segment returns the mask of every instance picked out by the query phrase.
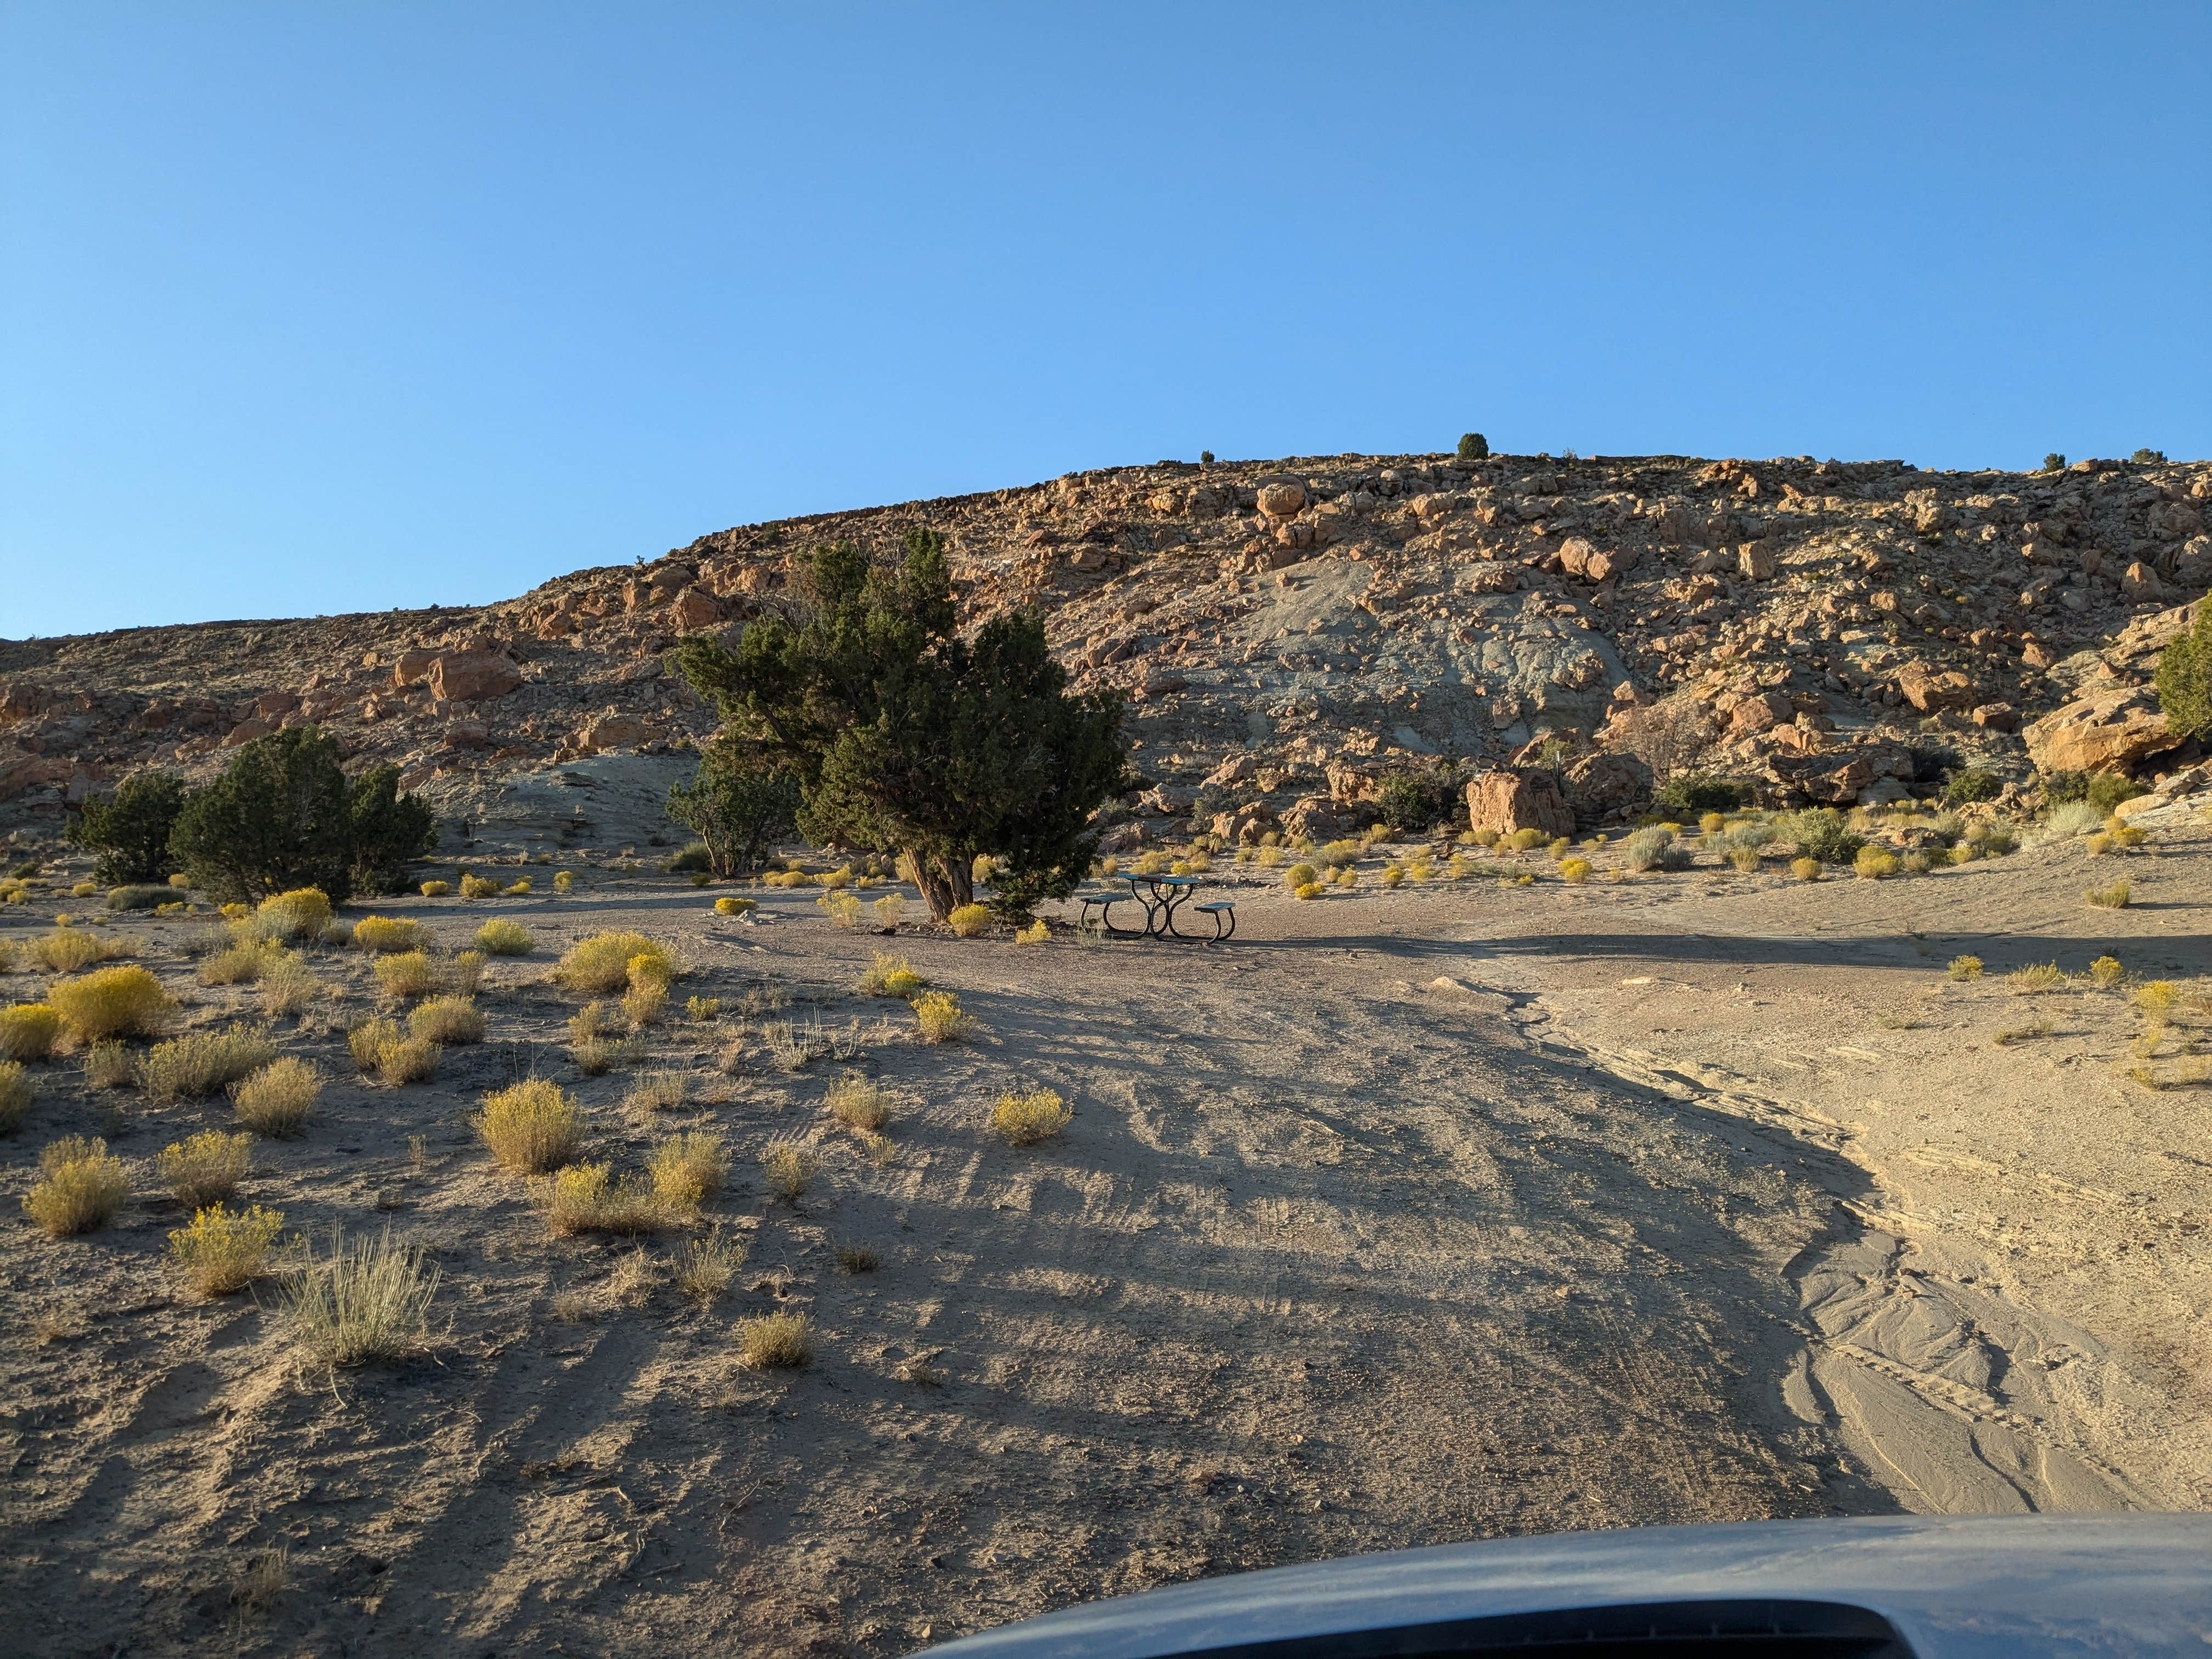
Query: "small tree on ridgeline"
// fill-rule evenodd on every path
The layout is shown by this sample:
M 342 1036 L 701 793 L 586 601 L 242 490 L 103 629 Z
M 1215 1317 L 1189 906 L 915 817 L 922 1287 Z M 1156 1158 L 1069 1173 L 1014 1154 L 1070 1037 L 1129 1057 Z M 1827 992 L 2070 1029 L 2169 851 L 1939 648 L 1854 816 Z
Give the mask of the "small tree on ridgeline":
M 710 636 L 687 637 L 673 652 L 673 663 L 696 689 L 715 700 L 725 727 L 720 740 L 798 781 L 797 825 L 811 841 L 903 851 L 936 921 L 973 900 L 971 866 L 979 854 L 994 858 L 1000 908 L 1017 913 L 1073 890 L 1096 853 L 1089 815 L 1127 782 L 1121 699 L 1110 691 L 1071 696 L 1035 616 L 996 616 L 964 639 L 957 630 L 953 589 L 941 536 L 919 528 L 907 532 L 905 558 L 895 567 L 874 567 L 863 550 L 845 543 L 814 550 L 799 574 L 796 617 L 769 617 L 748 625 L 733 652 Z

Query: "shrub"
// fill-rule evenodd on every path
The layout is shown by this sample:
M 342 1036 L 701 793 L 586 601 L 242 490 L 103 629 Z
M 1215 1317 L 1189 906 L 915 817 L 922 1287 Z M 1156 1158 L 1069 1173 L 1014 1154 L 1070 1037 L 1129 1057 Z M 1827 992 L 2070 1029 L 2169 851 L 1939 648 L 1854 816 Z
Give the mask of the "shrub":
M 1320 880 L 1314 880 L 1296 887 L 1293 890 L 1293 896 L 1297 900 L 1309 902 L 1320 899 L 1326 895 L 1327 888 Z
M 193 1032 L 154 1046 L 146 1055 L 140 1071 L 142 1086 L 150 1098 L 166 1102 L 210 1096 L 271 1062 L 277 1054 L 264 1027 L 235 1024 L 224 1030 Z
M 665 981 L 647 977 L 636 981 L 623 995 L 623 1008 L 632 1030 L 642 1030 L 659 1024 L 663 1015 L 669 994 Z
M 746 1259 L 747 1247 L 744 1241 L 727 1241 L 718 1227 L 705 1238 L 688 1241 L 678 1261 L 674 1282 L 684 1293 L 702 1303 L 710 1302 L 726 1289 Z
M 1753 794 L 1750 787 L 1734 780 L 1710 774 L 1679 773 L 1668 778 L 1654 793 L 1654 804 L 1662 811 L 1683 817 L 1733 811 L 1749 804 Z
M 274 895 L 262 901 L 253 916 L 254 931 L 262 938 L 285 942 L 319 940 L 333 919 L 331 900 L 320 889 L 307 887 Z
M 1944 805 L 1954 807 L 1994 799 L 2002 792 L 2002 783 L 1995 774 L 1983 769 L 1965 768 L 1953 770 L 1946 780 L 1942 796 Z
M 126 912 L 159 909 L 170 905 L 179 898 L 178 890 L 165 884 L 134 884 L 117 886 L 108 891 L 104 901 L 105 908 L 111 912 Z
M 446 995 L 424 1001 L 415 1008 L 409 1018 L 410 1035 L 443 1045 L 466 1045 L 482 1041 L 485 1028 L 484 1016 L 469 998 Z
M 446 977 L 448 988 L 453 994 L 471 997 L 479 988 L 485 957 L 482 951 L 471 950 L 459 952 L 447 965 Z
M 2042 780 L 2046 801 L 2055 809 L 2077 802 L 2086 803 L 2094 810 L 2099 824 L 2111 817 L 2121 802 L 2147 793 L 2145 787 L 2123 774 L 2106 772 L 2059 771 L 2047 775 Z
M 471 873 L 463 872 L 460 876 L 459 885 L 459 896 L 466 901 L 498 896 L 501 891 L 500 884 L 495 880 L 477 876 Z
M 0 1060 L 0 1135 L 12 1134 L 20 1127 L 32 1102 L 32 1091 L 23 1063 L 11 1060 Z
M 434 1073 L 442 1052 L 439 1045 L 428 1038 L 411 1036 L 393 1042 L 382 1048 L 378 1054 L 376 1069 L 380 1080 L 396 1086 L 426 1080 Z
M 125 780 L 110 797 L 88 799 L 68 824 L 69 840 L 96 853 L 94 878 L 101 886 L 161 882 L 173 867 L 169 840 L 186 796 L 182 781 L 171 773 L 143 772 Z
M 535 1175 L 554 1169 L 573 1158 L 580 1138 L 580 1120 L 571 1097 L 548 1079 L 528 1079 L 487 1096 L 475 1126 L 496 1163 L 511 1172 Z
M 739 1350 L 744 1364 L 755 1370 L 802 1368 L 811 1361 L 811 1323 L 806 1315 L 797 1313 L 780 1312 L 740 1320 L 737 1327 Z
M 2118 983 L 2124 975 L 2124 965 L 2116 958 L 2107 953 L 2094 960 L 2090 966 L 2089 975 L 2093 986 L 2100 989 L 2111 988 Z
M 595 934 L 580 941 L 562 955 L 553 971 L 553 977 L 571 990 L 597 996 L 620 990 L 633 982 L 632 963 L 641 956 L 657 964 L 655 971 L 665 983 L 680 976 L 672 951 L 639 933 L 608 932 Z
M 1660 869 L 1678 869 L 1689 863 L 1688 853 L 1677 843 L 1674 832 L 1662 825 L 1651 825 L 1638 830 L 1629 836 L 1622 848 L 1626 868 L 1639 873 Z
M 2063 471 L 2067 464 L 2067 457 L 2061 453 L 2053 452 L 2046 453 L 2042 461 L 2041 471 L 2053 472 Z
M 663 867 L 669 873 L 708 872 L 711 869 L 711 859 L 709 848 L 704 841 L 693 841 L 666 859 Z
M 2007 975 L 2008 986 L 2014 994 L 2042 994 L 2058 991 L 2063 988 L 2065 976 L 2054 962 L 2046 963 L 2025 965 Z
M 422 882 L 418 890 L 422 896 L 433 898 L 448 896 L 453 891 L 450 883 L 442 879 L 433 879 Z
M 2103 856 L 2110 851 L 2112 844 L 2112 837 L 2102 832 L 2087 836 L 2083 848 L 2090 856 Z
M 2212 605 L 2199 601 L 2192 625 L 2163 648 L 2155 673 L 2154 686 L 2169 729 L 2177 739 L 2212 732 Z
M 1726 855 L 1730 865 L 1741 873 L 1756 873 L 1760 865 L 1760 854 L 1757 848 L 1747 846 L 1731 846 L 1727 850 Z
M 573 872 L 563 870 L 556 872 L 553 879 L 553 884 L 556 893 L 565 896 L 573 888 L 575 878 Z
M 937 1043 L 956 1041 L 966 1036 L 973 1028 L 974 1020 L 963 1011 L 956 995 L 949 992 L 932 991 L 915 998 L 913 1006 L 921 1036 L 927 1042 Z
M 1462 460 L 1479 460 L 1487 459 L 1490 452 L 1485 435 L 1479 433 L 1466 433 L 1460 437 L 1455 451 L 1456 458 Z
M 30 942 L 28 949 L 33 958 L 51 971 L 72 974 L 88 965 L 130 953 L 123 941 L 70 927 L 62 927 Z
M 757 901 L 732 896 L 723 896 L 716 898 L 713 908 L 717 915 L 726 916 L 736 916 L 746 914 L 757 908 Z
M 1510 836 L 1506 839 L 1512 851 L 1523 852 L 1529 850 L 1546 839 L 1541 831 L 1535 829 L 1524 827 L 1513 832 Z
M 728 1159 L 720 1136 L 708 1132 L 688 1132 L 677 1134 L 656 1149 L 647 1165 L 655 1194 L 663 1204 L 679 1210 L 694 1209 L 720 1188 L 727 1175 Z
M 421 951 L 428 941 L 422 923 L 412 920 L 373 915 L 362 918 L 354 924 L 350 935 L 351 942 L 356 948 L 376 954 Z
M 624 1112 L 638 1116 L 678 1109 L 684 1103 L 687 1090 L 684 1074 L 674 1072 L 660 1072 L 643 1074 L 633 1082 L 622 1102 Z
M 289 1138 L 298 1133 L 319 1097 L 324 1082 L 318 1069 L 310 1063 L 292 1056 L 275 1060 L 234 1084 L 230 1091 L 237 1119 L 244 1127 L 266 1138 Z
M 501 918 L 487 921 L 474 936 L 477 948 L 490 956 L 519 957 L 529 955 L 534 949 L 534 937 L 527 927 L 509 919 Z
M 156 1158 L 156 1171 L 179 1202 L 188 1209 L 195 1210 L 231 1198 L 247 1171 L 252 1139 L 248 1133 L 206 1131 L 165 1146 Z
M 1448 764 L 1430 764 L 1395 769 L 1383 775 L 1376 804 L 1377 814 L 1387 829 L 1401 835 L 1414 834 L 1460 815 L 1460 802 L 1469 776 L 1466 768 Z
M 16 1061 L 38 1060 L 47 1058 L 60 1032 L 63 1022 L 60 1014 L 48 1004 L 15 1004 L 0 1010 L 0 1060 Z
M 757 866 L 764 848 L 792 827 L 799 797 L 798 780 L 782 772 L 762 766 L 735 743 L 719 738 L 702 752 L 699 769 L 691 784 L 671 787 L 666 800 L 668 815 L 698 835 L 696 865 L 672 861 L 672 868 L 698 867 L 726 878 Z M 690 858 L 695 849 L 688 847 L 677 860 Z
M 1954 981 L 1970 981 L 1983 977 L 1984 967 L 1984 960 L 1974 955 L 1961 955 L 1952 959 L 1948 967 L 1948 976 Z
M 1048 923 L 1041 917 L 1036 919 L 1030 927 L 1018 930 L 1015 936 L 1017 944 L 1032 945 L 1049 943 L 1051 935 Z
M 829 1086 L 825 1103 L 831 1114 L 845 1126 L 866 1134 L 879 1132 L 890 1120 L 890 1104 L 884 1091 L 857 1071 L 848 1071 Z
M 695 994 L 688 998 L 685 1006 L 686 1015 L 696 1023 L 710 1023 L 718 1018 L 721 1010 L 720 1000 Z
M 137 1079 L 136 1062 L 129 1051 L 120 1041 L 106 1039 L 90 1044 L 84 1054 L 84 1068 L 88 1084 L 94 1088 L 118 1089 L 133 1085 Z
M 389 1018 L 374 1018 L 354 1026 L 348 1033 L 349 1049 L 356 1064 L 363 1073 L 377 1070 L 379 1060 L 385 1048 L 403 1040 L 404 1034 L 396 1022 Z
M 2131 886 L 2128 881 L 2122 879 L 2106 887 L 2088 889 L 2086 896 L 2088 903 L 2096 908 L 2116 908 L 2127 907 L 2131 902 Z
M 1593 867 L 1589 860 L 1580 857 L 1570 857 L 1562 860 L 1559 866 L 1559 872 L 1563 880 L 1574 885 L 1587 883 Z
M 1047 1088 L 1025 1094 L 1012 1092 L 1001 1095 L 994 1105 L 990 1118 L 992 1128 L 1012 1146 L 1024 1146 L 1037 1144 L 1057 1135 L 1072 1119 L 1072 1112 L 1059 1094 Z
M 979 904 L 969 904 L 954 908 L 947 916 L 947 922 L 957 936 L 965 939 L 977 936 L 988 929 L 992 919 L 992 913 L 988 907 Z
M 374 965 L 375 976 L 384 994 L 397 999 L 422 998 L 441 988 L 446 977 L 425 951 L 412 950 L 377 957 Z
M 85 1042 L 118 1036 L 152 1036 L 166 1029 L 177 1005 L 163 989 L 154 975 L 141 965 L 102 969 L 78 977 L 58 981 L 49 988 L 46 1000 L 76 1040 Z
M 206 1297 L 228 1294 L 241 1289 L 263 1273 L 267 1255 L 283 1225 L 283 1214 L 260 1206 L 233 1213 L 219 1202 L 197 1211 L 189 1226 L 168 1233 L 170 1253 L 195 1293 Z
M 658 1231 L 665 1223 L 665 1209 L 650 1181 L 633 1175 L 614 1179 L 605 1164 L 577 1164 L 531 1181 L 531 1195 L 544 1214 L 550 1229 L 559 1237 L 595 1232 L 630 1236 Z
M 1812 882 L 1819 880 L 1822 873 L 1822 866 L 1819 860 L 1809 856 L 1800 856 L 1791 861 L 1789 867 L 1793 877 L 1801 881 Z
M 267 965 L 284 955 L 281 946 L 258 939 L 238 941 L 205 957 L 196 973 L 200 983 L 209 986 L 228 986 L 257 982 Z
M 1869 844 L 1862 847 L 1855 856 L 1854 867 L 1856 874 L 1862 878 L 1878 880 L 1885 879 L 1895 874 L 1899 866 L 1899 860 L 1895 854 L 1885 849 Z
M 817 1170 L 813 1158 L 801 1147 L 787 1140 L 772 1144 L 763 1155 L 763 1170 L 771 1192 L 780 1200 L 796 1205 L 811 1183 Z
M 438 1273 L 419 1248 L 394 1242 L 388 1230 L 376 1239 L 349 1242 L 334 1230 L 328 1256 L 309 1255 L 303 1266 L 287 1276 L 282 1304 L 283 1322 L 295 1341 L 327 1365 L 349 1366 L 399 1357 L 428 1346 L 428 1312 L 438 1285 Z
M 834 1247 L 833 1255 L 839 1270 L 852 1276 L 875 1272 L 880 1265 L 880 1256 L 874 1249 L 863 1245 L 845 1244 Z
M 2136 988 L 2133 1000 L 2140 1011 L 2148 1018 L 2162 1021 L 2171 1011 L 2178 999 L 2178 988 L 2172 981 L 2159 980 L 2146 982 Z
M 525 877 L 518 879 L 502 890 L 504 896 L 528 896 L 533 889 L 530 878 Z
M 72 1136 L 52 1143 L 40 1154 L 40 1176 L 21 1201 L 33 1223 L 52 1237 L 75 1236 L 104 1224 L 120 1206 L 127 1193 L 127 1182 L 121 1160 L 108 1153 L 104 1140 Z
M 1864 842 L 1850 830 L 1844 815 L 1833 808 L 1808 808 L 1783 816 L 1775 825 L 1780 838 L 1796 843 L 1802 854 L 1826 864 L 1850 863 Z
M 850 929 L 859 926 L 862 909 L 862 902 L 857 896 L 848 891 L 833 890 L 823 894 L 817 900 L 817 907 L 823 909 L 835 924 L 842 928 Z

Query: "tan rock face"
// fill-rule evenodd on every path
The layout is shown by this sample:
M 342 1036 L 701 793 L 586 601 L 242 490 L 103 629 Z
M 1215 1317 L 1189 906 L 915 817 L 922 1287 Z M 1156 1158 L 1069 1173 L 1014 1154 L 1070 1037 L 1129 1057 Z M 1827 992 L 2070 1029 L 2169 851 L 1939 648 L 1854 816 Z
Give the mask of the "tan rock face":
M 1770 581 L 1778 573 L 1778 566 L 1774 551 L 1764 543 L 1747 543 L 1739 547 L 1739 572 L 1746 580 Z
M 579 747 L 593 750 L 638 746 L 655 741 L 661 736 L 658 728 L 636 716 L 617 713 L 601 716 L 585 727 L 577 738 Z
M 714 626 L 721 618 L 721 607 L 714 598 L 702 589 L 694 586 L 684 590 L 677 595 L 671 606 L 670 617 L 674 626 L 684 631 L 695 631 Z
M 428 677 L 434 695 L 447 701 L 466 702 L 489 701 L 505 696 L 519 688 L 523 679 L 519 667 L 507 657 L 489 652 L 474 651 L 441 654 L 432 660 Z
M 1301 512 L 1307 504 L 1307 493 L 1303 485 L 1293 483 L 1276 483 L 1262 486 L 1257 492 L 1257 506 L 1260 512 L 1271 519 L 1290 519 Z
M 427 679 L 437 654 L 426 649 L 411 649 L 400 653 L 393 663 L 392 684 L 395 689 L 406 689 Z
M 1966 676 L 1954 671 L 1931 672 L 1923 662 L 1909 661 L 1898 671 L 1896 683 L 1900 692 L 1915 708 L 1925 713 L 1970 706 L 1977 700 L 1972 685 Z
M 2141 757 L 2170 746 L 2173 740 L 2154 695 L 2147 687 L 2106 689 L 2067 704 L 2028 726 L 2022 733 L 2031 757 L 2040 770 L 2111 770 L 2126 767 Z
M 1523 829 L 1534 829 L 1548 836 L 1572 835 L 1575 828 L 1573 815 L 1548 773 L 1523 772 L 1499 767 L 1469 782 L 1465 792 L 1471 830 L 1490 830 L 1504 836 Z
M 1765 732 L 1795 720 L 1795 708 L 1787 699 L 1771 692 L 1747 698 L 1737 705 L 1732 713 L 1730 731 L 1732 737 Z
M 233 727 L 222 739 L 222 748 L 237 747 L 259 738 L 269 735 L 277 729 L 273 721 L 258 718 L 248 720 Z

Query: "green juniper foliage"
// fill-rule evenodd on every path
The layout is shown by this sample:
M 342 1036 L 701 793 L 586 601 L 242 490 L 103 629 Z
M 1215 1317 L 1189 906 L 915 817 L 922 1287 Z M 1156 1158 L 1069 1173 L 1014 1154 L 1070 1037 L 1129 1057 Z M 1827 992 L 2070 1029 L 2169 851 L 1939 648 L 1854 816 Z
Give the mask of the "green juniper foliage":
M 109 798 L 88 799 L 69 824 L 69 839 L 98 854 L 93 878 L 108 887 L 161 881 L 174 866 L 169 848 L 170 836 L 186 796 L 182 781 L 173 773 L 142 772 L 125 780 Z

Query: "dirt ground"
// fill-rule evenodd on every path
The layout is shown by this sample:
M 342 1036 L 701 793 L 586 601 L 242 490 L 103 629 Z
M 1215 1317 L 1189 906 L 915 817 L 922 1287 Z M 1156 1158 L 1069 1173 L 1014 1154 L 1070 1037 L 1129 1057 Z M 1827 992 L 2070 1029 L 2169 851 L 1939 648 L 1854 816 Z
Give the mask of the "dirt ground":
M 391 1229 L 435 1254 L 437 1340 L 421 1358 L 331 1376 L 306 1364 L 283 1334 L 273 1288 L 208 1303 L 185 1295 L 162 1256 L 180 1214 L 152 1172 L 163 1144 L 229 1119 L 227 1102 L 166 1107 L 92 1090 L 70 1060 L 38 1066 L 30 1120 L 0 1151 L 4 1649 L 50 1654 L 653 1652 L 895 1652 L 1088 1598 L 1248 1567 L 1455 1539 L 1668 1522 L 1892 1511 L 2203 1506 L 2212 1496 L 2203 1306 L 2212 1166 L 2203 1086 L 2144 1087 L 2184 1078 L 2203 1015 L 2182 1004 L 2149 1059 L 2127 987 L 2015 994 L 2009 969 L 2114 954 L 2136 980 L 2202 974 L 2211 887 L 2201 824 L 2128 861 L 2137 903 L 2093 911 L 2081 892 L 2112 869 L 2068 846 L 1881 884 L 1698 872 L 1579 886 L 1467 882 L 1291 902 L 1251 872 L 1234 945 L 883 938 L 836 928 L 805 894 L 767 894 L 758 920 L 727 921 L 671 878 L 590 874 L 572 898 L 392 901 L 457 948 L 494 912 L 537 929 L 539 951 L 489 969 L 485 1044 L 451 1049 L 434 1082 L 396 1089 L 357 1081 L 343 1032 L 375 1005 L 368 963 L 344 950 L 308 953 L 342 995 L 277 1031 L 335 1079 L 303 1138 L 260 1143 L 244 1193 L 310 1238 Z M 701 1309 L 669 1282 L 677 1240 L 556 1239 L 467 1121 L 486 1090 L 532 1071 L 572 1086 L 589 1113 L 592 1155 L 630 1169 L 677 1128 L 719 1128 L 734 1174 L 706 1216 L 750 1240 L 730 1291 Z M 618 1107 L 629 1076 L 580 1077 L 563 1044 L 576 1000 L 543 978 L 567 941 L 616 925 L 672 941 L 692 965 L 678 990 L 762 1011 L 660 1028 L 648 1066 L 690 1073 L 691 1104 L 642 1122 Z M 20 1213 L 40 1146 L 69 1133 L 106 1134 L 131 1170 L 132 1196 L 106 1229 L 58 1243 Z M 923 1045 L 905 1006 L 854 988 L 874 950 L 892 948 L 979 1018 L 968 1042 Z M 189 919 L 113 922 L 206 1024 L 254 1013 L 252 994 L 193 982 Z M 843 1062 L 880 1078 L 897 1102 L 887 1158 L 872 1158 L 822 1105 Z M 758 1373 L 740 1364 L 733 1322 L 781 1306 L 815 1321 L 811 1367 Z M 1012 1086 L 1057 1089 L 1075 1113 L 1058 1139 L 1017 1150 L 988 1133 L 991 1102 Z M 769 1198 L 759 1155 L 788 1138 L 811 1143 L 823 1173 L 796 1206 Z M 779 1071 L 764 1027 L 783 1018 L 831 1034 L 853 1056 Z M 240 1600 L 241 1575 L 281 1548 L 282 1590 Z M 51 917 L 35 903 L 0 918 L 19 940 Z M 876 1272 L 839 1272 L 838 1245 L 878 1252 Z M 0 1000 L 35 997 L 40 974 L 16 973 Z

